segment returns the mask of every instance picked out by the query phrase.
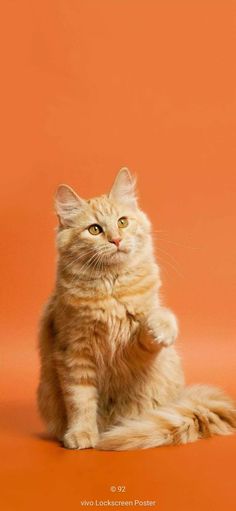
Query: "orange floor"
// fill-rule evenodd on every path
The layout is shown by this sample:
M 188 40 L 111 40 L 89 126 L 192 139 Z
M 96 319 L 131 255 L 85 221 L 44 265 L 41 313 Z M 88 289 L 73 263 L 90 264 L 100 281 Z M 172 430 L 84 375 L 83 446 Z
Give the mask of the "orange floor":
M 10 362 L 11 370 L 11 378 L 9 372 L 9 367 L 3 367 L 3 376 L 9 379 L 9 385 L 5 386 L 4 400 L 2 405 L 1 446 L 1 508 L 5 511 L 29 511 L 33 509 L 54 509 L 63 510 L 69 508 L 82 509 L 81 501 L 103 500 L 157 501 L 152 508 L 162 511 L 182 510 L 180 511 L 219 510 L 234 511 L 236 494 L 235 481 L 236 435 L 231 437 L 217 437 L 178 447 L 166 447 L 142 451 L 114 453 L 89 450 L 83 451 L 68 451 L 50 440 L 45 433 L 36 411 L 34 394 L 38 370 L 34 351 L 29 349 L 31 341 L 29 338 L 28 352 L 19 350 Z M 206 381 L 219 384 L 224 380 L 224 388 L 236 397 L 235 386 L 235 344 L 229 340 L 226 355 L 223 348 L 215 355 L 215 349 L 219 339 L 209 344 L 207 348 L 195 340 L 196 354 L 187 345 L 187 339 L 183 339 L 181 349 L 189 381 Z M 115 494 L 110 490 L 112 486 L 125 486 L 125 492 Z M 208 359 L 213 358 L 210 367 Z M 119 505 L 111 508 L 118 509 Z M 138 508 L 133 505 L 131 509 Z
M 1 122 L 2 126 L 0 160 L 1 184 L 0 188 L 1 342 L 0 509 L 4 511 L 16 511 L 80 509 L 82 500 L 155 500 L 158 511 L 235 511 L 236 491 L 235 469 L 236 436 L 206 440 L 190 445 L 123 453 L 106 453 L 93 451 L 69 452 L 47 438 L 36 410 L 35 395 L 38 380 L 37 327 L 41 308 L 53 286 L 55 271 L 54 237 L 56 220 L 53 210 L 53 195 L 58 183 L 68 183 L 86 198 L 108 191 L 115 174 L 124 164 L 137 174 L 141 204 L 153 223 L 155 245 L 163 276 L 163 299 L 178 315 L 181 333 L 177 346 L 183 357 L 187 382 L 213 383 L 221 386 L 236 398 L 236 320 L 235 309 L 236 287 L 236 154 L 235 149 L 236 115 L 235 2 L 230 0 L 42 0 L 38 1 L 2 2 L 0 22 L 1 78 Z M 127 487 L 121 497 L 109 489 L 118 485 Z

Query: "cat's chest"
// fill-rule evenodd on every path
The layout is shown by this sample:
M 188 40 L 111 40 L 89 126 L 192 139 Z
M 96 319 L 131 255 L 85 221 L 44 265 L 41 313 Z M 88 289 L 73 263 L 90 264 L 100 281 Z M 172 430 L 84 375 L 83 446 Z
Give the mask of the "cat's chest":
M 124 355 L 128 347 L 134 340 L 140 329 L 140 323 L 136 317 L 131 315 L 125 306 L 113 300 L 111 303 L 111 307 L 107 307 L 105 311 L 99 313 L 94 323 L 94 335 L 93 339 L 95 351 L 95 356 L 99 362 L 101 369 L 104 365 L 113 366 L 118 357 L 123 359 Z
M 99 303 L 98 302 L 93 312 L 96 318 L 96 324 L 101 326 L 101 330 L 103 331 L 103 340 L 101 343 L 101 338 L 98 339 L 99 347 L 102 350 L 106 360 L 112 360 L 115 354 L 120 352 L 132 342 L 140 330 L 142 305 L 138 299 L 135 300 L 131 299 L 129 294 L 130 290 L 118 282 L 116 285 L 108 288 L 108 292 L 105 299 Z
M 139 325 L 139 315 L 135 313 L 132 306 L 130 307 L 125 301 L 121 301 L 114 296 L 109 296 L 104 302 L 96 305 L 92 312 L 92 316 L 96 325 L 101 325 L 101 330 L 103 331 L 103 335 L 106 339 L 108 343 L 119 343 L 124 344 L 129 341 L 130 337 L 132 337 L 137 330 Z
M 94 339 L 98 341 L 98 345 L 113 351 L 119 346 L 124 346 L 130 341 L 137 332 L 142 321 L 144 309 L 149 300 L 149 293 L 140 292 L 140 281 L 135 280 L 128 283 L 122 279 L 113 279 L 106 277 L 90 288 L 86 287 L 81 288 L 79 295 L 73 296 L 71 304 L 76 312 L 80 328 L 86 325 Z
M 94 295 L 94 299 L 92 301 L 92 306 L 91 310 L 93 317 L 106 323 L 110 332 L 115 333 L 118 328 L 120 330 L 131 331 L 132 333 L 134 324 L 136 325 L 140 315 L 142 315 L 143 305 L 143 298 L 133 287 L 131 283 L 129 287 L 121 281 L 112 282 L 109 278 L 103 280 L 102 285 L 98 293 Z

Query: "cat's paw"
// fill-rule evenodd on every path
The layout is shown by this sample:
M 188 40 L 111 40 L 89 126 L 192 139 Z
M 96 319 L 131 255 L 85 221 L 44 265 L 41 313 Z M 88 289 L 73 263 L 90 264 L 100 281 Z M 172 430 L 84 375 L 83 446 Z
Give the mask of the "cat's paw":
M 175 316 L 172 312 L 167 309 L 162 309 L 161 314 L 157 318 L 156 324 L 153 322 L 151 329 L 154 338 L 152 343 L 158 343 L 158 345 L 167 347 L 174 343 L 177 337 L 178 333 L 178 324 Z
M 177 332 L 172 329 L 168 327 L 166 327 L 154 338 L 154 342 L 156 342 L 160 345 L 167 347 L 173 344 L 175 341 L 177 337 Z
M 94 428 L 92 431 L 88 431 L 77 429 L 69 429 L 65 434 L 63 440 L 64 447 L 70 449 L 83 449 L 95 447 L 99 437 L 98 430 Z

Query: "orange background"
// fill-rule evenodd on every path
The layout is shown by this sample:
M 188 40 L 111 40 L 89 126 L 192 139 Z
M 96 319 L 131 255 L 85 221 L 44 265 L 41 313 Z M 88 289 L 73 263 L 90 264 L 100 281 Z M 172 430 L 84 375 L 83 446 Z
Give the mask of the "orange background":
M 235 142 L 236 112 L 235 89 L 236 83 L 235 36 L 236 2 L 228 0 L 49 0 L 15 2 L 3 1 L 1 19 L 1 115 L 2 127 L 0 207 L 1 211 L 1 334 L 2 366 L 0 374 L 2 386 L 1 443 L 1 507 L 4 511 L 71 508 L 80 509 L 80 500 L 117 498 L 109 489 L 111 485 L 125 484 L 127 491 L 118 498 L 157 500 L 159 511 L 235 510 L 235 457 L 236 437 L 216 438 L 184 446 L 123 453 L 107 453 L 92 451 L 68 452 L 46 438 L 36 410 L 35 397 L 39 369 L 36 344 L 38 318 L 42 305 L 53 286 L 55 271 L 54 229 L 56 222 L 51 198 L 58 183 L 67 182 L 86 198 L 107 191 L 118 168 L 125 164 L 138 175 L 140 202 L 154 224 L 157 250 L 163 277 L 163 296 L 179 317 L 181 333 L 177 346 L 183 357 L 187 381 L 216 383 L 236 397 L 235 378 L 235 345 L 236 247 L 235 224 L 236 161 Z

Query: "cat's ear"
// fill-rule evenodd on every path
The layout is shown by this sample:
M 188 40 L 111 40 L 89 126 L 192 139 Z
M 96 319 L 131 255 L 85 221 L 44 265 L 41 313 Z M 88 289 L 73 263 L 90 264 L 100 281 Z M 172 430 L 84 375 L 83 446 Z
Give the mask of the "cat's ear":
M 63 184 L 58 186 L 55 196 L 55 207 L 59 222 L 61 226 L 69 226 L 73 224 L 73 218 L 77 215 L 79 211 L 87 202 L 80 198 L 72 188 L 67 185 Z
M 130 171 L 125 167 L 121 168 L 116 177 L 108 197 L 111 198 L 118 202 L 122 202 L 132 207 L 137 207 L 136 188 L 136 182 L 135 178 L 131 175 Z

